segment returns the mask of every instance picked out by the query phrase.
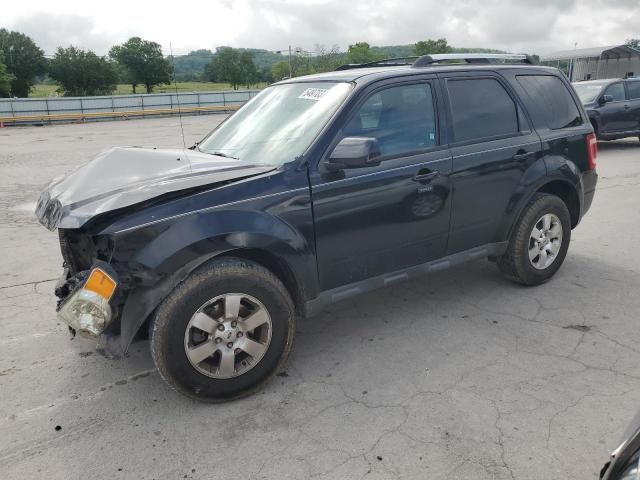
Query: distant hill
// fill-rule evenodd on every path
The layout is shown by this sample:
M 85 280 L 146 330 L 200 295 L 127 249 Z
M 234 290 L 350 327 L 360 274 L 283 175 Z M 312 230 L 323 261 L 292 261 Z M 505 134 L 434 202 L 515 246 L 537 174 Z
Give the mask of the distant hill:
M 410 44 L 408 45 L 382 46 L 372 46 L 371 49 L 376 52 L 383 53 L 389 58 L 398 57 L 406 57 L 415 55 L 414 44 Z M 452 47 L 453 53 L 508 53 L 501 50 L 481 48 L 476 48 Z
M 196 81 L 200 80 L 205 67 L 217 53 L 207 49 L 201 49 L 193 51 L 186 55 L 175 56 L 173 61 L 175 66 L 175 73 L 177 81 Z M 243 49 L 252 52 L 258 71 L 269 70 L 272 65 L 280 61 L 287 61 L 287 52 L 280 54 L 270 51 L 262 49 L 249 48 Z M 415 55 L 414 46 L 412 43 L 407 45 L 377 46 L 372 46 L 373 51 L 384 54 L 386 58 L 401 57 L 406 57 Z M 480 48 L 457 48 L 453 47 L 453 53 L 463 52 L 484 53 L 507 53 L 500 50 Z
M 217 53 L 207 49 L 201 49 L 190 52 L 186 55 L 176 55 L 173 61 L 175 68 L 175 73 L 177 81 L 196 81 L 200 79 L 206 65 L 212 60 Z M 246 48 L 248 49 L 239 49 L 249 51 L 253 53 L 253 58 L 259 72 L 265 68 L 270 69 L 272 65 L 282 60 L 286 60 L 286 56 L 262 49 Z

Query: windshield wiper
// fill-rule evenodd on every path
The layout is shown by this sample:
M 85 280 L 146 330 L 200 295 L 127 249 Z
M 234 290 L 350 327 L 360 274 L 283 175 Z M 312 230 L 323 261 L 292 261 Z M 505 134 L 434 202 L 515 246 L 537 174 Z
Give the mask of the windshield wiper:
M 239 160 L 239 158 L 232 156 L 222 152 L 206 152 L 212 155 L 219 156 L 232 159 Z

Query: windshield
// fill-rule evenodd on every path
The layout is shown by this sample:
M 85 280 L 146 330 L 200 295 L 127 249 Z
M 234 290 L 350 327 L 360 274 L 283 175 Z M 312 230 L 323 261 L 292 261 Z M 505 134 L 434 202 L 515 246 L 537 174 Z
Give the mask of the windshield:
M 295 83 L 276 85 L 265 89 L 201 142 L 198 146 L 199 150 L 206 153 L 231 157 L 254 164 L 278 165 L 291 161 L 302 154 L 346 97 L 351 88 L 351 84 L 340 82 L 315 82 L 313 83 Z
M 594 102 L 596 98 L 602 90 L 607 83 L 608 82 L 584 82 L 582 83 L 574 83 L 573 85 L 575 90 L 579 97 L 580 101 L 584 104 L 590 103 Z

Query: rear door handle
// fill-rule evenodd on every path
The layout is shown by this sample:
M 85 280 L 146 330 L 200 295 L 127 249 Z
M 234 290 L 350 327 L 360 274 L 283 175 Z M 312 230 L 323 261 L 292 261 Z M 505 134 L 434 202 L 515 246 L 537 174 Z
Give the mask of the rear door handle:
M 418 182 L 426 182 L 432 180 L 440 175 L 441 174 L 437 171 L 420 171 L 414 176 L 412 180 Z
M 626 104 L 624 105 L 624 109 L 629 109 L 631 108 L 630 105 Z
M 535 152 L 519 152 L 515 154 L 514 154 L 512 158 L 517 161 L 523 161 L 528 159 L 535 155 Z

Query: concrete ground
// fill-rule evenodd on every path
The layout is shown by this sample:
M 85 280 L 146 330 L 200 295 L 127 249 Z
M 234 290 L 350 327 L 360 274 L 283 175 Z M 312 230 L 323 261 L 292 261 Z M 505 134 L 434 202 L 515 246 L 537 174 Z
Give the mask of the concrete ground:
M 146 341 L 135 345 L 129 358 L 116 362 L 94 355 L 90 341 L 69 339 L 66 328 L 55 320 L 53 285 L 62 265 L 56 235 L 37 225 L 32 212 L 38 192 L 49 179 L 85 162 L 102 149 L 115 145 L 180 146 L 178 118 L 0 129 L 0 479 L 305 479 L 594 479 L 627 423 L 640 407 L 640 254 L 640 144 L 637 139 L 600 144 L 598 189 L 592 209 L 574 233 L 567 260 L 555 279 L 542 287 L 524 288 L 505 281 L 492 263 L 481 261 L 336 305 L 317 318 L 299 322 L 294 351 L 284 371 L 261 392 L 247 399 L 220 405 L 203 405 L 170 391 L 153 368 Z M 188 146 L 221 120 L 222 116 L 185 117 L 184 128 Z

